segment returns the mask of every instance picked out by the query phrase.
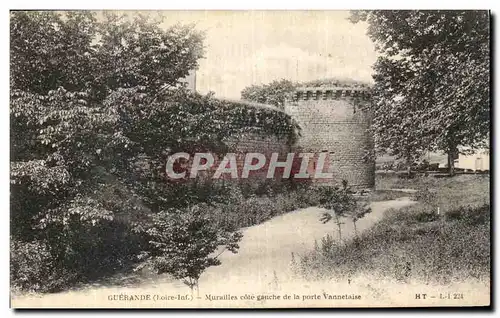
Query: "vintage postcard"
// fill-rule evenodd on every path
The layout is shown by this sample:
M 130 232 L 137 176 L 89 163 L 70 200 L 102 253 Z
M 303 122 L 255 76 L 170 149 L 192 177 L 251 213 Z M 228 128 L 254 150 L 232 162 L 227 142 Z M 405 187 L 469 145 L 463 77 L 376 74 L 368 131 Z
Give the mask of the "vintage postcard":
M 10 268 L 11 308 L 281 308 L 486 307 L 491 305 L 490 142 L 490 12 L 449 10 L 361 11 L 10 11 Z

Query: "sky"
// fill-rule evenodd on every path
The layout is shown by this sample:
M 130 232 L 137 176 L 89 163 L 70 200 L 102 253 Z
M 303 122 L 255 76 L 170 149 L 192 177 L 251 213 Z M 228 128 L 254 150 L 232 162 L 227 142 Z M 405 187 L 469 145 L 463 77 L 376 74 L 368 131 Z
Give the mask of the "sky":
M 206 32 L 205 44 L 206 48 L 205 58 L 199 61 L 200 66 L 196 73 L 196 88 L 201 93 L 215 92 L 216 97 L 235 98 L 239 100 L 241 89 L 253 84 L 265 84 L 277 79 L 285 78 L 294 81 L 305 81 L 333 77 L 350 79 L 372 83 L 372 66 L 377 57 L 373 44 L 366 34 L 367 27 L 365 23 L 352 24 L 347 19 L 349 11 L 161 11 L 160 15 L 164 18 L 162 26 L 167 27 L 178 22 L 183 23 L 196 23 L 196 28 Z

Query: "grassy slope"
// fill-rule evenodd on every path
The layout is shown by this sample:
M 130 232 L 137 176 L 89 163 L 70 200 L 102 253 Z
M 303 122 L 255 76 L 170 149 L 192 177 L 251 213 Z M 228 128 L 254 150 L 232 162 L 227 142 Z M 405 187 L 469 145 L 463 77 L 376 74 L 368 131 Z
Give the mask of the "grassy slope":
M 389 178 L 377 180 L 378 186 L 386 188 L 412 188 L 420 190 L 416 195 L 419 200 L 419 204 L 396 211 L 388 211 L 384 219 L 374 227 L 362 234 L 360 238 L 341 246 L 324 243 L 302 260 L 302 268 L 307 278 L 315 278 L 362 274 L 374 275 L 384 279 L 403 281 L 415 280 L 425 283 L 447 283 L 468 278 L 489 280 L 490 266 L 490 220 L 489 197 L 489 176 L 460 175 L 454 178 L 444 178 L 440 179 L 425 177 L 412 180 Z M 441 208 L 437 215 L 437 207 Z

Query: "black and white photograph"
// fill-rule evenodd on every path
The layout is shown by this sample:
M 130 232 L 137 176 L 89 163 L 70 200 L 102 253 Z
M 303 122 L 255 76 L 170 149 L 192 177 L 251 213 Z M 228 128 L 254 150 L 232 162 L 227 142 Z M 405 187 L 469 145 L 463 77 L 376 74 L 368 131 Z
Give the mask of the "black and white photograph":
M 491 61 L 492 12 L 485 10 L 11 10 L 9 16 L 10 244 L 10 308 L 368 308 L 487 307 L 492 305 L 491 151 L 492 130 Z

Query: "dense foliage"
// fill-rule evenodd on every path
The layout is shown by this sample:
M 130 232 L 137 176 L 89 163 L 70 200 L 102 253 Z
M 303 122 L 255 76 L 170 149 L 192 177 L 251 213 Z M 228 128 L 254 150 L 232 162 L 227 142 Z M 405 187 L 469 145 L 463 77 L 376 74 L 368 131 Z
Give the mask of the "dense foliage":
M 158 224 L 171 224 L 181 233 L 200 226 L 206 230 L 195 231 L 193 238 L 207 243 L 206 252 L 196 254 L 200 264 L 213 265 L 209 253 L 224 237 L 234 253 L 239 236 L 231 229 L 214 227 L 211 220 L 200 222 L 198 218 L 188 218 L 191 206 L 201 203 L 214 204 L 223 200 L 225 189 L 196 181 L 177 184 L 165 180 L 165 163 L 171 152 L 205 150 L 223 153 L 229 150 L 224 139 L 253 131 L 288 135 L 292 141 L 298 128 L 284 113 L 244 106 L 185 91 L 178 80 L 195 68 L 203 53 L 203 35 L 188 26 L 176 25 L 167 29 L 145 18 L 83 12 L 16 12 L 11 12 L 11 86 L 10 107 L 11 129 L 11 278 L 14 285 L 21 288 L 44 291 L 62 288 L 77 280 L 93 278 L 137 263 L 137 257 L 145 254 L 168 258 L 174 250 L 178 260 L 193 252 L 175 246 L 179 242 Z M 155 254 L 159 241 L 173 245 L 161 255 Z M 178 268 L 168 270 L 176 277 L 185 269 L 180 261 Z M 254 122 L 260 122 L 260 129 L 255 129 Z M 223 123 L 235 123 L 228 127 Z
M 248 100 L 260 103 L 273 105 L 280 109 L 284 110 L 285 106 L 285 102 L 291 98 L 291 95 L 295 89 L 295 84 L 288 80 L 284 79 L 280 80 L 276 80 L 268 84 L 260 85 L 252 85 L 243 89 L 241 92 L 241 99 Z
M 369 24 L 368 35 L 373 41 L 380 55 L 374 66 L 375 73 L 374 100 L 373 106 L 374 116 L 373 130 L 379 150 L 396 155 L 411 163 L 425 151 L 440 150 L 448 154 L 450 171 L 453 172 L 453 160 L 459 151 L 473 150 L 487 145 L 490 126 L 490 101 L 489 97 L 490 77 L 490 17 L 488 11 L 418 11 L 386 11 L 353 11 L 350 18 L 352 22 L 365 21 Z

